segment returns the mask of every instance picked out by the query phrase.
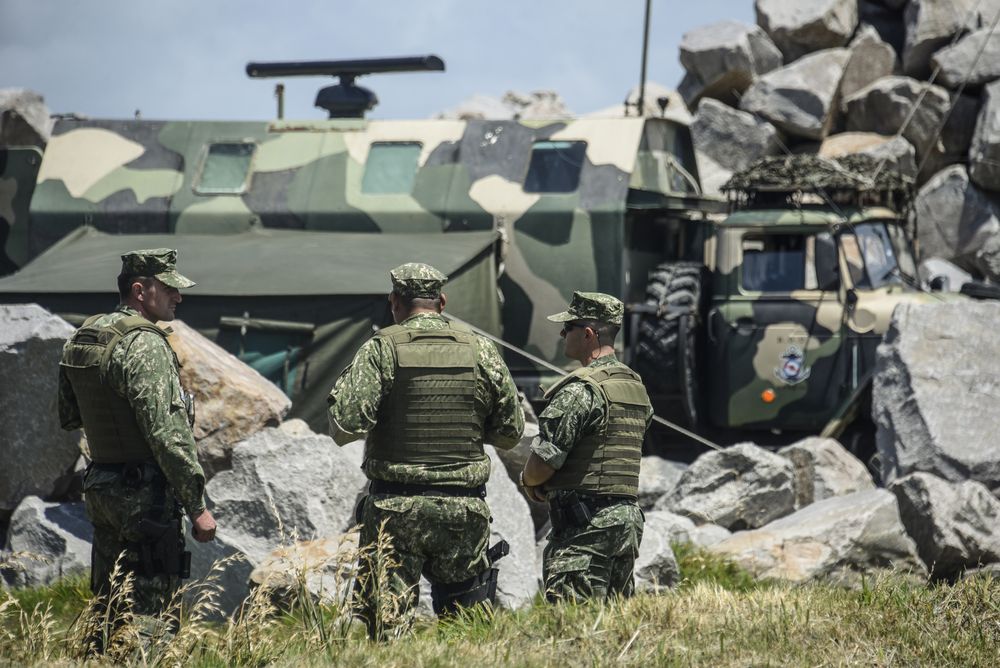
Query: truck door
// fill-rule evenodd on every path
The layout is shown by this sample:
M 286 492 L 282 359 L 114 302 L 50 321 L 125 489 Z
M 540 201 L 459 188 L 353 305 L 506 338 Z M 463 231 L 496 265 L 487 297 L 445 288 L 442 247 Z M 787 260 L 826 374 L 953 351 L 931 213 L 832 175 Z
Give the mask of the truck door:
M 763 228 L 727 234 L 720 241 L 720 256 L 731 271 L 718 273 L 708 324 L 713 363 L 709 367 L 709 413 L 714 424 L 720 427 L 758 429 L 809 429 L 825 423 L 843 392 L 844 360 L 840 350 L 843 309 L 839 290 L 837 250 L 833 237 L 823 228 L 770 230 Z

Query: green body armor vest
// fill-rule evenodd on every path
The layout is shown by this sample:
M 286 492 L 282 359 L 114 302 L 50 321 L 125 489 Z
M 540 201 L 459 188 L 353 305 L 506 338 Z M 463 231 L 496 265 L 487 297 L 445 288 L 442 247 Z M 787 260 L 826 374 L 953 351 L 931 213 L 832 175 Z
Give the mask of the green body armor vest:
M 447 328 L 428 330 L 394 326 L 383 329 L 378 335 L 391 344 L 395 362 L 395 378 L 392 389 L 379 406 L 376 427 L 368 434 L 365 457 L 400 463 L 419 464 L 469 463 L 486 457 L 483 447 L 483 433 L 485 418 L 476 408 L 477 362 L 477 343 L 474 335 L 450 324 Z
M 546 490 L 575 490 L 597 495 L 611 495 L 637 498 L 642 443 L 646 427 L 646 418 L 652 407 L 645 388 L 637 374 L 624 365 L 594 368 L 585 367 L 574 372 L 546 392 L 545 398 L 549 399 L 560 389 L 571 382 L 587 382 L 603 397 L 608 407 L 608 418 L 604 425 L 575 444 L 564 464 L 545 485 Z
M 126 316 L 109 325 L 100 327 L 92 324 L 103 315 L 98 315 L 88 319 L 65 346 L 60 366 L 64 368 L 75 393 L 93 462 L 109 464 L 145 461 L 153 458 L 153 454 L 140 429 L 128 401 L 113 390 L 106 378 L 113 349 L 124 336 L 136 331 L 151 331 L 166 339 L 167 333 L 141 316 Z

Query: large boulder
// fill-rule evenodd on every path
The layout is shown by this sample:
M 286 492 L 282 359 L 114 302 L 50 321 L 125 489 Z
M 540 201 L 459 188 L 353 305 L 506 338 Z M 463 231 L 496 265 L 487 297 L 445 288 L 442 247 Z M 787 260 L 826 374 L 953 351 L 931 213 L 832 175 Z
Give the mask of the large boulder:
M 948 44 L 956 34 L 976 28 L 980 17 L 973 10 L 983 4 L 978 0 L 911 0 L 905 9 L 906 38 L 903 56 L 903 68 L 907 75 L 925 79 L 931 74 L 931 58 L 935 52 Z
M 793 511 L 795 499 L 793 466 L 789 460 L 750 443 L 744 443 L 702 455 L 684 473 L 672 492 L 658 502 L 655 508 L 687 516 L 701 523 L 713 523 L 732 530 L 760 527 Z
M 635 586 L 638 591 L 656 591 L 676 586 L 680 580 L 680 570 L 671 545 L 675 542 L 672 531 L 673 523 L 669 520 L 672 516 L 668 513 L 650 512 L 646 517 L 640 549 L 634 565 Z M 667 516 L 661 521 L 661 514 Z
M 886 490 L 876 489 L 819 501 L 757 530 L 741 532 L 709 548 L 714 552 L 730 559 L 760 578 L 801 582 L 813 580 L 828 580 L 850 585 L 856 584 L 860 574 L 889 569 L 896 569 L 920 575 L 926 572 L 912 540 L 905 534 L 894 495 Z
M 685 464 L 668 460 L 655 456 L 644 456 L 641 460 L 638 487 L 638 500 L 640 507 L 644 510 L 652 510 L 658 500 L 673 490 L 684 471 L 689 467 Z
M 929 152 L 923 160 L 923 167 L 920 172 L 918 182 L 923 184 L 940 171 L 953 164 L 963 164 L 967 162 L 981 105 L 979 96 L 967 94 L 952 94 L 951 99 L 951 110 L 940 130 L 937 140 L 932 143 Z
M 847 131 L 870 132 L 892 136 L 900 132 L 916 149 L 918 159 L 922 159 L 933 147 L 937 136 L 944 124 L 951 102 L 947 91 L 941 87 L 908 77 L 888 76 L 877 80 L 845 100 Z
M 218 473 L 205 487 L 211 508 L 220 526 L 219 533 L 246 552 L 255 566 L 278 546 L 294 540 L 308 540 L 341 534 L 354 524 L 354 511 L 358 500 L 366 485 L 366 479 L 361 470 L 361 442 L 356 442 L 340 448 L 326 435 L 295 436 L 280 428 L 265 428 L 233 448 L 232 469 Z
M 645 543 L 647 533 L 652 532 L 663 536 L 656 541 L 662 540 L 669 544 L 690 544 L 702 547 L 708 547 L 728 538 L 733 533 L 723 527 L 713 524 L 696 524 L 690 518 L 663 510 L 653 510 L 645 512 L 645 525 L 643 542 Z
M 974 279 L 970 274 L 951 262 L 937 257 L 928 257 L 921 261 L 919 267 L 920 279 L 929 286 L 934 283 L 938 283 L 942 292 L 958 292 L 964 284 Z
M 509 91 L 499 98 L 481 94 L 477 94 L 462 102 L 455 108 L 438 113 L 435 117 L 439 119 L 478 120 L 520 119 L 524 120 L 537 119 L 566 118 L 572 116 L 558 92 L 547 90 L 540 90 L 529 93 Z
M 851 55 L 844 70 L 840 85 L 840 99 L 845 99 L 879 79 L 893 74 L 898 67 L 897 56 L 893 48 L 882 39 L 876 29 L 870 26 L 860 28 L 857 35 L 850 44 Z
M 79 446 L 80 432 L 65 432 L 60 427 L 57 407 L 58 387 L 58 367 L 64 342 L 75 331 L 72 326 L 35 304 L 0 305 L 0 431 L 4 463 L 0 470 L 0 520 L 8 517 L 24 497 L 35 495 L 49 498 L 62 483 L 62 478 L 71 473 L 80 453 Z
M 854 33 L 858 23 L 858 9 L 857 0 L 796 0 L 792 2 L 785 0 L 756 0 L 755 5 L 758 25 L 761 25 L 784 55 L 786 62 L 791 62 L 806 54 L 816 51 L 845 45 Z
M 873 390 L 873 415 L 877 424 L 877 446 L 882 462 L 882 478 L 887 483 L 914 472 L 932 473 L 953 483 L 971 479 L 983 483 L 995 494 L 1000 494 L 1000 456 L 994 443 L 1000 428 L 1000 416 L 996 409 L 1000 396 L 1000 339 L 995 335 L 1000 328 L 1000 303 L 964 301 L 901 305 L 896 307 L 889 329 L 878 348 Z
M 36 496 L 29 496 L 23 500 L 12 515 L 7 537 L 5 549 L 15 554 L 22 553 L 22 557 L 18 559 L 19 568 L 8 573 L 7 578 L 11 584 L 18 586 L 38 586 L 47 585 L 61 578 L 89 571 L 91 563 L 91 545 L 94 529 L 86 517 L 83 503 L 48 503 Z
M 510 546 L 510 553 L 498 563 L 499 572 L 497 597 L 499 605 L 506 608 L 515 609 L 528 605 L 538 591 L 538 578 L 540 571 L 536 553 L 535 531 L 528 504 L 514 482 L 505 474 L 504 466 L 495 449 L 488 446 L 486 450 L 492 462 L 492 471 L 487 486 L 487 498 L 493 518 L 491 529 L 491 544 L 505 538 Z
M 503 465 L 503 469 L 498 469 L 494 476 L 503 473 L 516 485 L 526 462 L 531 453 L 530 444 L 538 434 L 539 430 L 537 422 L 526 421 L 524 433 L 518 444 L 513 448 L 505 450 L 501 449 L 494 449 L 495 453 Z M 525 501 L 529 508 L 534 528 L 537 532 L 548 520 L 548 508 L 547 504 Z
M 948 46 L 935 53 L 931 60 L 935 69 L 939 69 L 937 80 L 943 85 L 954 89 L 964 85 L 972 87 L 978 87 L 1000 78 L 1000 33 L 992 32 L 988 26 L 967 35 L 953 45 Z
M 982 107 L 978 117 L 969 153 L 969 176 L 978 186 L 991 191 L 1000 191 L 1000 80 L 985 86 Z
M 694 143 L 701 159 L 707 158 L 730 174 L 744 169 L 760 159 L 780 152 L 781 144 L 778 132 L 772 124 L 749 113 L 734 109 L 714 99 L 703 99 L 698 106 L 691 128 Z
M 782 65 L 782 54 L 759 26 L 745 24 L 738 21 L 728 20 L 697 28 L 684 34 L 680 46 L 680 61 L 688 73 L 679 89 L 690 108 L 704 97 L 716 98 L 731 103 L 736 103 L 739 97 L 756 78 Z
M 891 169 L 916 180 L 917 173 L 916 154 L 914 147 L 905 139 L 897 136 L 893 137 L 867 132 L 845 132 L 827 137 L 819 148 L 818 154 L 822 157 L 836 158 L 854 154 L 868 155 L 885 163 L 884 169 Z
M 194 394 L 196 403 L 195 438 L 198 444 L 199 458 L 208 478 L 231 466 L 231 453 L 234 445 L 268 426 L 277 426 L 291 408 L 291 401 L 278 387 L 240 360 L 181 321 L 175 320 L 168 324 L 173 331 L 169 340 L 181 364 L 181 381 L 186 390 Z
M 865 465 L 835 440 L 828 438 L 810 437 L 781 449 L 777 453 L 793 462 L 795 473 L 796 508 L 801 508 L 820 500 L 876 488 L 875 484 Z
M 953 578 L 967 569 L 1000 561 L 1000 501 L 983 485 L 974 481 L 950 483 L 930 473 L 914 473 L 894 481 L 890 487 L 898 502 L 902 521 L 910 537 L 915 541 L 919 555 L 935 577 Z
M 819 140 L 826 136 L 832 123 L 837 104 L 837 96 L 844 68 L 851 55 L 850 49 L 836 48 L 810 54 L 793 63 L 764 75 L 748 89 L 741 100 L 742 109 L 766 119 L 788 134 L 806 139 Z
M 259 555 L 253 560 L 246 550 L 229 537 L 225 526 L 221 524 L 214 540 L 202 544 L 187 538 L 187 548 L 191 553 L 191 576 L 184 600 L 193 606 L 209 589 L 212 593 L 214 603 L 210 609 L 200 608 L 203 614 L 207 613 L 207 617 L 217 621 L 235 615 L 251 593 L 250 577 L 256 563 L 262 559 Z M 186 535 L 191 535 L 189 527 Z
M 32 146 L 45 147 L 49 139 L 54 122 L 42 96 L 34 91 L 18 88 L 0 89 L 0 146 Z
M 258 565 L 254 568 L 249 577 L 251 588 L 265 588 L 272 601 L 285 609 L 298 600 L 301 594 L 306 593 L 320 603 L 337 605 L 349 603 L 352 582 L 355 576 L 358 553 L 358 532 L 354 532 L 281 546 L 274 550 Z
M 995 280 L 1000 278 L 1000 271 L 993 273 L 987 258 L 981 256 L 989 241 L 1000 236 L 1000 198 L 980 189 L 971 182 L 966 167 L 955 165 L 941 171 L 920 188 L 914 202 L 914 209 L 920 246 L 923 256 L 948 259 L 967 271 L 984 274 Z

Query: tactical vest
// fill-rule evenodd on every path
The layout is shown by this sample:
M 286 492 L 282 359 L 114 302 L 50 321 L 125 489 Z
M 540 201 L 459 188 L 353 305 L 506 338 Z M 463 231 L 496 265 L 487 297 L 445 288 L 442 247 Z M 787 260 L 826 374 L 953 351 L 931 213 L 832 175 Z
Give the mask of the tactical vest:
M 599 429 L 578 441 L 571 450 L 565 463 L 545 484 L 546 490 L 575 490 L 597 495 L 627 496 L 637 498 L 642 443 L 646 427 L 646 417 L 651 406 L 647 393 L 638 375 L 625 365 L 596 367 L 585 367 L 574 372 L 546 392 L 545 398 L 550 399 L 559 389 L 572 382 L 587 382 L 604 399 L 608 408 L 608 419 Z
M 103 315 L 90 317 L 74 334 L 65 347 L 60 365 L 65 371 L 73 388 L 93 461 L 106 464 L 143 461 L 152 459 L 153 453 L 142 434 L 129 403 L 112 389 L 106 377 L 113 350 L 122 338 L 133 332 L 140 331 L 154 332 L 166 339 L 167 333 L 141 316 L 126 316 L 105 327 L 92 324 Z
M 395 379 L 391 390 L 381 403 L 378 413 L 376 426 L 368 435 L 365 456 L 398 463 L 419 464 L 468 463 L 484 459 L 483 434 L 485 418 L 476 408 L 475 394 L 478 374 L 476 337 L 468 332 L 449 324 L 447 328 L 428 330 L 407 328 L 398 325 L 382 329 L 379 336 L 391 345 L 395 366 Z

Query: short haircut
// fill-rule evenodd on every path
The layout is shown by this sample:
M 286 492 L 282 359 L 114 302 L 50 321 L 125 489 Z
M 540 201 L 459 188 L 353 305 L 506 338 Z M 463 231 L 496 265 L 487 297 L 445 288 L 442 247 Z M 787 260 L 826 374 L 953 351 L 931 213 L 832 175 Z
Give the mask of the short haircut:
M 440 296 L 433 298 L 414 297 L 402 296 L 398 292 L 394 292 L 399 300 L 402 306 L 408 310 L 412 310 L 417 308 L 428 309 L 437 309 L 441 304 Z
M 580 324 L 593 330 L 598 334 L 602 344 L 609 345 L 614 342 L 620 330 L 620 326 L 595 320 L 581 320 Z
M 145 287 L 147 288 L 152 278 L 143 276 L 128 275 L 124 274 L 119 274 L 117 277 L 117 282 L 120 299 L 124 300 L 131 294 L 131 285 L 136 282 L 140 282 Z

